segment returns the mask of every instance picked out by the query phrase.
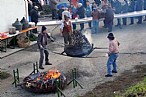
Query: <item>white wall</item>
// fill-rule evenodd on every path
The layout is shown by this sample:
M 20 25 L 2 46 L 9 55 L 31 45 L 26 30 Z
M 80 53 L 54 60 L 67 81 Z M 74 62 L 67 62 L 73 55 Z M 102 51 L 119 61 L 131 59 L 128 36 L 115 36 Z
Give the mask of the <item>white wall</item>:
M 0 32 L 5 32 L 9 30 L 10 29 L 8 28 L 12 26 L 12 22 L 13 24 L 16 20 L 17 17 L 19 19 L 19 21 L 24 17 L 28 18 L 27 17 L 27 7 L 28 3 L 27 5 L 27 0 L 0 0 Z

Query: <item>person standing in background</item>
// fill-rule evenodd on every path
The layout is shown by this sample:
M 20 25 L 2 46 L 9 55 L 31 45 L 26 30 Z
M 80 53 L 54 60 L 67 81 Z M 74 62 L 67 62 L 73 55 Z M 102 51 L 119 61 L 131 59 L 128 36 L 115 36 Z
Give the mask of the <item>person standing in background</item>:
M 65 9 L 62 13 L 62 19 L 64 22 L 65 18 L 64 17 L 65 15 L 71 19 L 71 14 L 69 10 L 67 9 L 69 8 L 65 8 Z
M 28 10 L 29 22 L 31 22 L 31 11 L 33 8 L 33 4 L 31 0 L 28 0 Z
M 78 18 L 80 19 L 85 18 L 85 12 L 84 8 L 81 3 L 78 3 L 77 12 Z M 84 28 L 84 23 L 80 23 L 80 30 L 81 32 Z
M 119 0 L 114 0 L 113 3 L 113 9 L 115 10 L 115 14 L 121 14 L 122 6 L 121 7 L 121 2 L 117 1 Z M 117 18 L 117 23 L 116 27 L 120 27 L 121 29 L 121 19 L 119 18 Z
M 128 5 L 129 7 L 127 0 L 124 0 L 122 4 L 120 5 L 122 5 L 122 9 L 121 13 L 127 13 L 129 8 Z M 123 25 L 127 25 L 127 18 L 122 18 L 123 22 Z
M 108 30 L 108 32 L 112 32 L 113 21 L 114 17 L 114 12 L 111 6 L 112 5 L 108 5 L 108 6 L 105 13 L 105 25 L 107 26 Z
M 58 15 L 58 19 L 61 20 L 62 20 L 62 13 L 65 9 L 63 5 L 60 10 L 59 8 Z
M 135 0 L 131 0 L 129 6 L 129 12 L 134 12 L 136 10 L 136 6 L 135 8 L 136 1 Z M 130 25 L 134 24 L 134 17 L 130 17 L 130 21 L 131 21 Z
M 52 11 L 52 19 L 57 19 L 57 3 L 59 3 L 55 0 L 50 0 L 49 4 L 50 2 L 50 7 Z
M 31 21 L 35 23 L 35 27 L 37 25 L 38 19 L 39 18 L 38 13 L 38 6 L 34 6 L 34 9 L 31 10 Z M 38 33 L 37 30 L 37 28 L 33 30 L 33 33 Z
M 144 10 L 146 10 L 146 0 L 144 0 Z M 146 15 L 145 18 L 143 21 L 146 21 Z
M 77 9 L 72 3 L 71 6 L 71 11 L 72 19 L 78 18 L 77 17 Z M 76 23 L 73 23 L 73 30 L 77 29 L 76 28 Z
M 91 17 L 92 11 L 92 6 L 89 1 L 86 1 L 86 8 L 85 9 L 86 17 Z M 91 30 L 91 22 L 92 21 L 88 22 L 88 25 Z
M 94 34 L 98 33 L 99 27 L 98 29 L 99 25 L 99 12 L 97 8 L 94 8 L 92 14 L 92 33 Z
M 107 77 L 112 77 L 112 73 L 117 73 L 117 65 L 116 61 L 118 57 L 119 50 L 119 46 L 120 44 L 115 38 L 113 34 L 114 33 L 109 33 L 107 37 L 109 40 L 109 50 L 108 55 L 107 68 L 107 75 L 104 76 Z M 111 65 L 113 65 L 113 69 L 111 69 Z
M 136 3 L 136 11 L 142 11 L 143 9 L 143 0 L 137 0 Z M 142 16 L 138 16 L 138 20 L 137 24 L 142 24 Z

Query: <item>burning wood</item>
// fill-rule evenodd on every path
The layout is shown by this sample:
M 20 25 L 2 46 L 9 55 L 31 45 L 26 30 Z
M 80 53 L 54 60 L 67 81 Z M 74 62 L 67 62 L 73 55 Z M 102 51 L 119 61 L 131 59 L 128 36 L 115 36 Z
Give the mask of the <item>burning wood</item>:
M 59 81 L 60 83 L 60 87 L 58 87 L 62 89 L 65 88 L 66 84 L 67 84 L 67 80 L 63 73 L 62 74 L 59 70 L 53 69 L 55 70 L 51 70 L 44 72 L 33 74 L 30 75 L 25 78 L 24 77 L 23 83 L 24 81 L 23 87 L 29 91 L 33 92 L 44 93 L 51 92 L 55 92 L 55 91 L 57 87 L 57 84 L 56 86 L 55 81 Z

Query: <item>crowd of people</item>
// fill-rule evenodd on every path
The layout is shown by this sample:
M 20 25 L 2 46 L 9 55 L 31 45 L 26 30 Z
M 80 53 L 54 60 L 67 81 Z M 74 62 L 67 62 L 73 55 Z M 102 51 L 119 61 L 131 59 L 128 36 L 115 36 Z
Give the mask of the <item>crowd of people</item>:
M 114 16 L 114 12 L 116 14 L 120 14 L 125 13 L 137 11 L 146 10 L 146 0 L 93 0 L 95 1 L 91 3 L 90 1 L 86 0 L 77 0 L 77 4 L 75 5 L 71 2 L 70 6 L 67 7 L 62 5 L 60 9 L 57 9 L 58 0 L 28 0 L 29 2 L 28 9 L 30 20 L 30 21 L 35 22 L 36 25 L 38 21 L 37 10 L 41 9 L 41 7 L 39 7 L 44 5 L 45 4 L 40 1 L 45 1 L 46 5 L 47 3 L 51 9 L 52 13 L 52 19 L 57 19 L 65 21 L 64 20 L 64 15 L 68 16 L 71 19 L 77 19 L 75 18 L 81 19 L 87 17 L 93 17 L 93 21 L 88 22 L 89 29 L 90 28 L 92 28 L 92 33 L 96 33 L 99 31 L 98 28 L 99 19 L 104 17 L 105 18 L 104 23 L 104 27 L 107 28 L 108 28 L 108 32 L 111 32 L 112 30 Z M 121 27 L 121 25 L 127 25 L 127 18 L 121 18 L 123 19 L 117 18 L 117 24 L 114 26 L 119 27 Z M 143 20 L 143 17 L 141 16 L 135 18 L 133 17 L 130 18 L 130 25 L 134 24 L 134 19 L 138 19 L 138 24 L 141 24 Z M 83 30 L 84 28 L 84 23 L 81 23 L 80 26 L 80 30 Z M 73 29 L 76 29 L 76 24 L 73 24 Z M 144 20 L 145 22 L 146 20 L 146 15 Z M 37 9 L 36 6 L 39 5 L 39 6 Z M 37 14 L 34 14 L 35 13 Z

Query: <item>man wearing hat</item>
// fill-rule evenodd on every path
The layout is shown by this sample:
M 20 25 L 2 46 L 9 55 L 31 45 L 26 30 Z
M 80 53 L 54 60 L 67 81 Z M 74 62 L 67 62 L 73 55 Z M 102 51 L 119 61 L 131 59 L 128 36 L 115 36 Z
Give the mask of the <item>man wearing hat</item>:
M 42 66 L 44 58 L 44 53 L 45 55 L 45 65 L 51 65 L 53 64 L 49 63 L 49 58 L 48 60 L 49 53 L 47 49 L 47 40 L 48 42 L 47 38 L 51 39 L 51 41 L 54 41 L 47 33 L 46 29 L 48 29 L 44 26 L 42 26 L 42 30 L 41 33 L 39 33 L 37 41 L 38 46 L 40 53 L 39 67 L 40 69 L 44 69 L 44 67 Z
M 64 15 L 64 19 L 65 19 L 63 23 L 62 23 L 60 27 L 60 31 L 62 34 L 64 38 L 64 44 L 67 45 L 71 45 L 72 43 L 71 39 L 71 35 L 73 30 L 72 28 L 72 24 L 68 16 Z
M 114 33 L 109 33 L 107 37 L 109 40 L 109 50 L 108 55 L 109 57 L 107 63 L 107 75 L 104 76 L 107 77 L 112 77 L 112 73 L 117 73 L 117 67 L 116 60 L 118 56 L 119 51 L 119 47 L 120 43 L 116 40 L 113 34 Z M 111 69 L 111 65 L 113 65 L 113 69 Z

